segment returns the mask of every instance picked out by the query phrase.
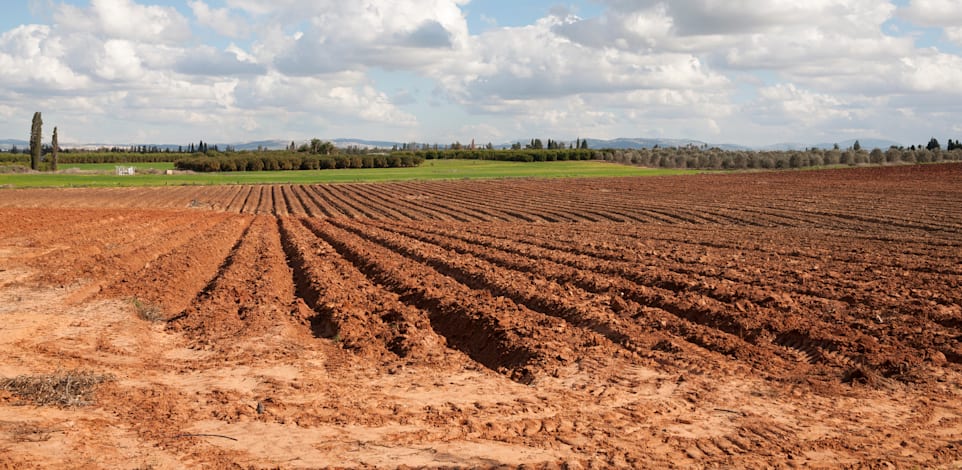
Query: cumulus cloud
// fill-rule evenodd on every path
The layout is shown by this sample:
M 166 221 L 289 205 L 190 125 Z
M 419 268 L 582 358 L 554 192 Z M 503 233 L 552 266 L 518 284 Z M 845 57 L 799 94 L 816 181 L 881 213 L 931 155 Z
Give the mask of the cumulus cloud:
M 53 25 L 25 25 L 0 34 L 0 83 L 7 93 L 0 93 L 0 105 L 57 108 L 79 127 L 98 115 L 123 120 L 115 125 L 122 128 L 131 123 L 164 125 L 196 132 L 202 127 L 219 134 L 231 132 L 223 126 L 230 121 L 232 129 L 281 131 L 279 115 L 300 113 L 303 119 L 293 123 L 301 128 L 336 118 L 344 122 L 385 124 L 387 128 L 409 128 L 418 122 L 415 117 L 398 109 L 387 94 L 373 87 L 359 69 L 378 63 L 365 64 L 372 50 L 394 47 L 405 49 L 433 49 L 452 45 L 450 30 L 427 8 L 420 23 L 408 24 L 396 6 L 367 18 L 370 25 L 379 18 L 388 25 L 365 41 L 354 43 L 339 28 L 351 24 L 360 28 L 349 16 L 359 11 L 354 4 L 335 10 L 343 15 L 330 24 L 320 17 L 330 13 L 314 2 L 290 2 L 287 8 L 257 9 L 258 1 L 242 2 L 215 8 L 201 0 L 189 2 L 196 21 L 227 37 L 243 37 L 254 23 L 244 16 L 264 13 L 267 17 L 257 19 L 263 31 L 247 49 L 232 44 L 224 49 L 197 43 L 190 31 L 190 22 L 173 8 L 139 3 L 131 0 L 93 0 L 89 5 L 51 4 Z M 285 32 L 281 16 L 296 14 L 313 37 L 334 38 L 339 55 L 318 56 L 307 47 L 296 47 L 305 34 Z M 316 67 L 298 72 L 294 66 L 314 62 L 330 68 L 320 73 Z M 258 116 L 271 116 L 271 125 L 260 124 Z M 280 50 L 293 49 L 295 56 L 285 56 Z M 285 72 L 280 72 L 287 60 L 292 62 Z M 468 35 L 461 16 L 462 35 Z M 356 59 L 348 59 L 353 51 L 360 53 Z M 224 115 L 237 115 L 238 119 L 225 119 Z M 365 7 L 374 8 L 378 2 L 369 2 Z M 389 47 L 377 44 L 383 38 Z
M 267 68 L 254 62 L 242 51 L 235 48 L 231 50 L 221 51 L 209 46 L 201 46 L 185 51 L 181 58 L 175 63 L 174 70 L 180 73 L 192 75 L 216 75 L 224 76 L 235 75 L 240 76 L 266 74 Z
M 430 20 L 424 23 L 412 32 L 402 35 L 399 42 L 404 45 L 412 47 L 423 48 L 447 48 L 452 46 L 452 42 L 451 33 L 442 25 L 438 21 Z
M 759 90 L 759 98 L 748 107 L 747 111 L 760 116 L 770 125 L 777 124 L 801 124 L 809 126 L 820 121 L 835 119 L 844 119 L 853 117 L 854 111 L 838 97 L 832 95 L 816 93 L 809 90 L 798 88 L 794 83 L 788 83 L 764 87 Z
M 279 70 L 294 75 L 305 75 L 381 67 L 395 69 L 417 69 L 426 67 L 463 48 L 469 36 L 467 23 L 460 8 L 467 0 L 405 0 L 389 2 L 374 0 L 364 0 L 355 2 L 291 0 L 279 3 L 267 0 L 231 0 L 228 4 L 268 23 L 254 47 L 265 60 L 272 60 Z
M 150 4 L 153 0 L 91 0 L 87 3 L 49 3 L 51 25 L 22 25 L 0 33 L 0 107 L 6 111 L 48 104 L 96 131 L 98 116 L 117 116 L 125 122 L 154 124 L 181 132 L 229 133 L 270 138 L 296 133 L 340 132 L 382 138 L 464 140 L 457 132 L 471 132 L 497 138 L 530 135 L 610 137 L 648 135 L 739 140 L 805 132 L 820 136 L 841 129 L 877 128 L 906 133 L 940 122 L 958 122 L 962 58 L 955 53 L 917 45 L 918 37 L 891 28 L 893 18 L 943 30 L 947 39 L 962 43 L 962 13 L 953 0 L 913 0 L 901 9 L 891 1 L 868 0 L 758 1 L 740 0 L 591 0 L 601 6 L 600 14 L 578 17 L 579 6 L 553 8 L 524 25 L 501 27 L 480 2 L 470 7 L 488 26 L 469 31 L 465 0 L 188 0 L 186 16 L 173 7 Z M 468 124 L 414 113 L 420 100 L 391 79 L 417 80 L 434 114 L 467 116 Z M 211 33 L 237 41 L 229 45 L 205 43 Z M 903 125 L 889 124 L 897 114 Z
M 962 9 L 958 3 L 952 0 L 912 0 L 908 6 L 899 9 L 900 16 L 914 23 L 922 26 L 943 28 L 945 38 L 962 46 L 962 23 Z
M 338 75 L 319 77 L 301 77 L 272 72 L 241 83 L 235 92 L 238 99 L 237 107 L 248 109 L 273 108 L 297 112 L 313 113 L 327 117 L 336 117 L 340 119 L 350 119 L 356 122 L 378 122 L 389 123 L 393 126 L 410 126 L 416 123 L 415 117 L 398 109 L 387 94 L 378 90 L 369 84 L 356 84 L 364 81 L 363 76 L 356 73 L 345 73 Z
M 25 25 L 0 34 L 0 81 L 4 88 L 14 88 L 39 92 L 64 91 L 85 89 L 90 83 L 90 79 L 73 71 L 63 60 L 65 49 L 61 40 L 51 34 L 51 27 L 36 25 Z
M 241 17 L 231 13 L 230 9 L 226 8 L 212 8 L 205 2 L 201 0 L 192 0 L 187 2 L 197 20 L 201 24 L 224 36 L 235 38 L 247 37 L 250 31 L 248 23 Z
M 962 83 L 962 57 L 946 54 L 933 54 L 923 56 L 903 58 L 901 62 L 902 69 L 900 76 L 907 90 L 915 92 L 928 93 L 937 93 L 941 95 L 956 96 L 962 96 L 962 91 L 959 87 L 959 83 Z
M 183 41 L 191 35 L 188 21 L 175 8 L 151 5 L 141 5 L 131 0 L 91 0 L 90 6 L 86 8 L 62 3 L 55 11 L 54 20 L 61 27 L 69 31 L 88 33 L 109 38 L 139 41 L 149 41 L 155 43 L 175 43 Z
M 621 50 L 600 50 L 576 43 L 555 32 L 555 28 L 566 20 L 550 16 L 528 27 L 501 29 L 484 33 L 473 40 L 469 49 L 469 60 L 450 62 L 439 71 L 439 79 L 451 95 L 465 102 L 482 104 L 506 100 L 515 100 L 555 98 L 588 93 L 615 93 L 640 89 L 674 88 L 683 89 L 725 87 L 728 80 L 711 70 L 696 57 L 681 53 L 638 53 Z
M 904 7 L 899 10 L 900 15 L 905 18 L 918 24 L 926 26 L 955 26 L 962 23 L 962 9 L 956 0 L 911 0 L 908 6 Z
M 951 27 L 945 27 L 945 33 L 946 37 L 957 44 L 962 45 L 962 26 L 953 26 Z

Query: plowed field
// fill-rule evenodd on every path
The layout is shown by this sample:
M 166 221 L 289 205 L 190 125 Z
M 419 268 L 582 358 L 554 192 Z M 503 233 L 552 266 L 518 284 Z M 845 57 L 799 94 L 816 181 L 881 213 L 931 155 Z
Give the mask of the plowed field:
M 520 180 L 326 185 L 27 190 L 0 190 L 0 377 L 80 370 L 114 374 L 87 408 L 33 406 L 11 391 L 0 391 L 0 467 L 397 467 L 733 467 L 962 467 L 962 164 L 843 170 L 626 179 Z

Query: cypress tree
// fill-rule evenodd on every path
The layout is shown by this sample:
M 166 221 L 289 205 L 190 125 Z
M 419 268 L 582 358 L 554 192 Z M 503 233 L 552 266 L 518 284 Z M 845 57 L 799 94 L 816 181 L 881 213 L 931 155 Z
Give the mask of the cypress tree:
M 54 127 L 52 136 L 51 149 L 52 156 L 51 165 L 51 171 L 57 171 L 58 157 L 59 148 L 58 143 L 58 132 L 57 127 Z
M 30 143 L 31 161 L 31 169 L 38 170 L 42 149 L 42 120 L 40 112 L 35 112 L 33 117 Z

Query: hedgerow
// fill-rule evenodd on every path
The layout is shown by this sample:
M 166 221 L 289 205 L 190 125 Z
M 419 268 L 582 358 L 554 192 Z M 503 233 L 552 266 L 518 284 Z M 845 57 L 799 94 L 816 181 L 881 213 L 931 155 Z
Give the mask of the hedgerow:
M 132 152 L 128 153 L 110 152 L 62 152 L 58 154 L 58 164 L 83 164 L 88 163 L 92 164 L 113 163 L 147 163 L 170 162 L 190 155 L 189 154 L 177 153 L 140 153 Z M 30 162 L 30 154 L 0 152 L 0 162 L 15 163 Z M 52 156 L 46 153 L 43 158 L 49 160 Z
M 203 155 L 180 159 L 175 162 L 175 167 L 180 170 L 188 170 L 198 172 L 276 171 L 340 169 L 345 168 L 393 168 L 414 167 L 423 163 L 424 158 L 416 155 L 404 154 L 331 155 L 323 155 L 295 152 L 275 152 L 268 152 L 232 154 Z
M 687 148 L 666 148 L 619 150 L 600 150 L 601 159 L 612 162 L 648 167 L 666 168 L 717 169 L 735 170 L 740 169 L 783 169 L 841 165 L 920 163 L 936 163 L 946 161 L 962 161 L 962 150 L 944 151 L 940 150 L 892 148 L 884 151 L 876 148 L 870 152 L 864 150 L 812 149 L 801 151 L 760 151 L 724 150 L 712 148 L 685 147 Z

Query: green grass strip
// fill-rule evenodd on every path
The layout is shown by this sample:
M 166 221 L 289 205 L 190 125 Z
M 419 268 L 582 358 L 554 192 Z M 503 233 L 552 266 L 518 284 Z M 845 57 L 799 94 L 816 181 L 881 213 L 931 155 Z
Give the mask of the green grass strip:
M 179 174 L 171 175 L 142 173 L 147 169 L 167 170 L 173 168 L 172 163 L 140 163 L 123 165 L 136 167 L 141 173 L 131 176 L 117 176 L 113 174 L 54 173 L 24 174 L 0 174 L 0 187 L 116 187 L 184 185 L 253 184 L 298 184 L 463 179 L 620 177 L 691 174 L 699 172 L 692 170 L 658 169 L 641 168 L 598 161 L 576 161 L 524 163 L 475 160 L 429 160 L 417 168 L 342 169 L 309 171 L 276 171 Z M 113 171 L 116 164 L 72 164 L 61 167 L 95 171 Z

